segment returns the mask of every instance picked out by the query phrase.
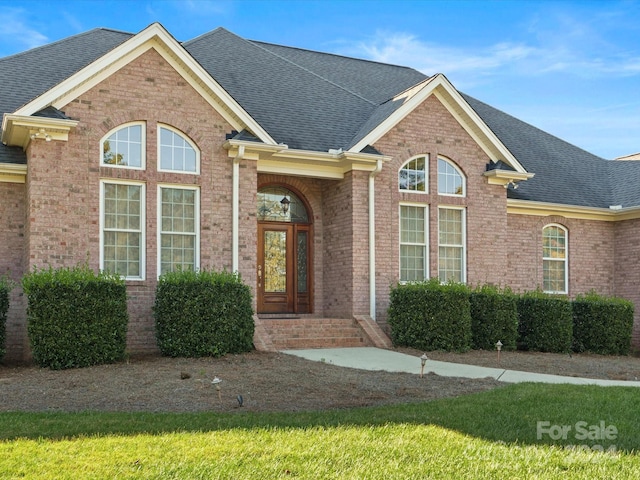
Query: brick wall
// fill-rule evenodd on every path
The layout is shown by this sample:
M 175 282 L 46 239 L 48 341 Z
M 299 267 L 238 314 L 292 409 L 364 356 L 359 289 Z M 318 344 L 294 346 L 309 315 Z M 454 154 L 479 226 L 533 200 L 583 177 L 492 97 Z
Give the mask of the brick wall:
M 0 183 L 0 276 L 5 276 L 18 283 L 24 273 L 24 267 L 26 208 L 26 184 Z M 4 359 L 10 362 L 20 360 L 24 357 L 27 342 L 25 320 L 26 316 L 23 293 L 20 287 L 16 286 L 10 293 L 10 305 L 7 313 L 6 334 L 7 332 L 6 345 L 7 353 Z
M 506 191 L 502 186 L 489 185 L 483 175 L 489 158 L 435 97 L 431 96 L 392 130 L 382 137 L 374 146 L 382 153 L 393 157 L 392 161 L 384 165 L 382 172 L 376 178 L 376 260 L 377 321 L 384 323 L 388 306 L 389 287 L 399 280 L 399 204 L 403 202 L 429 205 L 429 276 L 438 276 L 438 206 L 461 206 L 466 209 L 467 229 L 466 241 L 467 251 L 467 283 L 474 284 L 489 282 L 500 283 L 507 266 L 507 259 L 502 248 L 509 241 L 506 225 Z M 399 192 L 398 187 L 398 171 L 407 160 L 416 156 L 429 154 L 429 193 Z M 466 178 L 467 193 L 465 198 L 437 195 L 437 159 L 439 154 L 456 163 Z
M 201 267 L 231 270 L 232 161 L 222 147 L 231 126 L 154 51 L 150 50 L 61 109 L 69 116 L 79 121 L 78 127 L 71 133 L 68 142 L 33 141 L 28 154 L 29 161 L 28 190 L 27 269 L 37 266 L 70 266 L 87 261 L 96 271 L 99 266 L 99 186 L 101 178 L 140 181 L 146 183 L 146 280 L 128 282 L 130 322 L 128 336 L 128 348 L 135 353 L 156 350 L 153 329 L 152 307 L 157 275 L 157 188 L 159 184 L 200 186 L 201 232 Z M 146 121 L 146 170 L 134 170 L 101 166 L 100 140 L 113 128 L 130 121 Z M 159 123 L 167 124 L 185 133 L 197 144 L 201 152 L 201 175 L 157 172 L 157 139 Z M 255 274 L 255 204 L 256 162 L 242 161 L 241 168 L 240 270 L 243 277 L 251 281 Z
M 615 277 L 614 275 L 615 294 L 626 299 L 633 301 L 635 305 L 635 317 L 633 335 L 633 344 L 637 350 L 640 350 L 640 267 L 640 234 L 640 220 L 630 220 L 616 223 L 613 227 L 615 231 L 615 248 L 608 252 L 603 249 L 602 254 L 610 253 L 614 253 Z

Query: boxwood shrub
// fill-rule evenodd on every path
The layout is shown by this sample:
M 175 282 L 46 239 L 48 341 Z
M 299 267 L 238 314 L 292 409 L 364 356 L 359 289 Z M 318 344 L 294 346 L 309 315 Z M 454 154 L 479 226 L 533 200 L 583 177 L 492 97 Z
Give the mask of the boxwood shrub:
M 456 351 L 465 351 L 471 348 L 471 320 L 469 290 L 465 285 L 452 283 L 444 285 L 436 278 L 425 282 L 405 284 L 399 284 L 391 290 L 388 322 L 391 328 L 391 338 L 396 346 L 406 346 L 427 351 L 435 350 Z
M 485 285 L 476 288 L 472 291 L 470 297 L 472 338 L 472 347 L 475 349 L 494 350 L 496 342 L 501 341 L 504 350 L 515 350 L 518 332 L 518 317 L 516 295 L 508 288 L 503 289 L 492 285 Z
M 7 314 L 9 306 L 9 293 L 12 288 L 12 285 L 10 281 L 4 277 L 0 277 L 0 361 L 2 360 L 6 352 L 6 347 L 5 343 L 6 339 L 6 326 Z
M 253 348 L 254 325 L 251 293 L 249 287 L 242 283 L 238 275 L 225 272 L 216 272 L 203 270 L 198 272 L 189 271 L 171 272 L 161 276 L 157 285 L 154 309 L 157 345 L 164 356 L 183 357 L 223 356 L 228 353 L 237 353 L 249 351 Z
M 54 369 L 62 369 L 111 363 L 124 359 L 128 319 L 125 282 L 119 277 L 104 273 L 97 274 L 84 265 L 70 268 L 35 270 L 23 277 L 22 285 L 28 301 L 27 314 L 27 329 L 34 361 L 39 366 Z
M 572 307 L 571 303 L 567 298 L 544 293 L 539 290 L 528 292 L 518 297 L 518 316 L 519 320 L 518 333 L 518 347 L 524 350 L 561 353 L 567 353 L 571 351 L 573 326 Z
M 577 352 L 588 351 L 594 353 L 610 355 L 626 355 L 630 354 L 632 332 L 634 317 L 634 306 L 632 302 L 618 298 L 601 296 L 593 292 L 579 296 L 573 301 L 573 349 Z

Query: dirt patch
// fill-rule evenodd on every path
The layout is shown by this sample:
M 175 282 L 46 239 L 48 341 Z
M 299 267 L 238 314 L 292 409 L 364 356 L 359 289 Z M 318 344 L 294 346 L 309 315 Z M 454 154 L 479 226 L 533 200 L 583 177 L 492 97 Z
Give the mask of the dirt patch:
M 14 367 L 0 366 L 0 411 L 146 411 L 183 412 L 206 411 L 229 412 L 256 411 L 299 411 L 408 403 L 462 395 L 492 389 L 504 385 L 492 379 L 475 379 L 449 378 L 427 373 L 422 379 L 418 374 L 362 371 L 304 359 L 284 354 L 252 352 L 223 358 L 175 359 L 155 356 L 133 359 L 125 363 L 59 371 L 29 367 Z M 498 366 L 496 352 L 471 352 L 463 354 L 427 352 L 430 359 L 557 374 L 603 378 L 630 379 L 640 378 L 640 359 L 633 357 L 576 356 L 515 352 L 503 352 Z M 219 392 L 211 381 L 217 377 L 222 380 Z M 404 348 L 403 352 L 418 356 L 423 353 Z M 417 372 L 420 363 L 416 358 Z

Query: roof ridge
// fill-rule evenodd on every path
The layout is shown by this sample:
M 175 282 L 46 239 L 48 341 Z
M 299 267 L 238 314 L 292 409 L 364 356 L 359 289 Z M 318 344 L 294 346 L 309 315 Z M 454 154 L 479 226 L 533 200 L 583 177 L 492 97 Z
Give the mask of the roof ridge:
M 214 34 L 220 31 L 223 31 L 230 34 L 237 36 L 234 33 L 224 28 L 219 26 L 214 29 L 201 34 L 189 40 L 179 42 L 185 49 L 188 44 L 189 44 L 193 43 L 201 39 Z M 238 38 L 243 38 L 241 37 L 238 36 Z
M 8 60 L 13 58 L 32 53 L 35 51 L 40 50 L 54 46 L 68 41 L 72 39 L 79 38 L 91 34 L 97 31 L 105 31 L 134 36 L 135 34 L 128 32 L 111 28 L 101 27 L 97 27 L 92 29 L 59 39 L 55 41 L 34 47 L 27 50 L 15 53 L 4 57 L 0 57 L 0 61 Z
M 240 38 L 265 52 L 278 58 L 328 83 L 360 99 L 373 106 L 378 106 L 378 104 L 347 88 L 330 80 L 315 72 L 283 56 L 278 54 L 257 43 L 266 43 L 264 42 L 257 42 L 238 37 Z M 271 45 L 280 46 L 275 44 Z M 321 51 L 316 53 L 322 53 Z M 343 58 L 349 58 L 348 56 Z

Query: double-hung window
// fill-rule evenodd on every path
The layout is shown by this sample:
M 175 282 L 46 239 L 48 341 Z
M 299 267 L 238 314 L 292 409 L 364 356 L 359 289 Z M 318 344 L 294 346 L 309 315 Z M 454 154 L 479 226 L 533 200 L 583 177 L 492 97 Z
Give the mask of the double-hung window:
M 197 270 L 199 266 L 199 188 L 175 186 L 159 186 L 158 216 L 159 220 L 159 250 L 158 255 L 159 275 L 170 271 L 183 270 Z
M 425 205 L 400 205 L 400 281 L 404 282 L 421 281 L 428 279 L 428 207 Z
M 103 180 L 100 185 L 101 191 L 101 269 L 128 279 L 144 280 L 144 222 L 144 211 L 145 185 L 140 183 Z
M 444 283 L 452 281 L 465 283 L 466 279 L 466 246 L 465 233 L 466 229 L 465 220 L 465 211 L 463 208 L 439 207 L 438 212 L 438 256 L 439 280 Z

